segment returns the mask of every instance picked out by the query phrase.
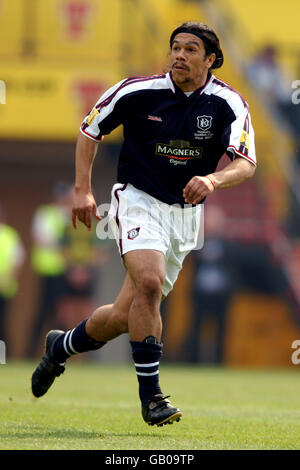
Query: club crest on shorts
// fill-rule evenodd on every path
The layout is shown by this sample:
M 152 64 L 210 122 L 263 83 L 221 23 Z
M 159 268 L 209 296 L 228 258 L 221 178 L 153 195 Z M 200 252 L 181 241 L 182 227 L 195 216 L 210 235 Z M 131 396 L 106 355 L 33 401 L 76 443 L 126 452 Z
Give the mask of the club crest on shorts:
M 127 232 L 128 236 L 128 239 L 131 240 L 135 239 L 139 234 L 140 228 L 141 227 L 137 227 L 137 228 L 132 229 Z

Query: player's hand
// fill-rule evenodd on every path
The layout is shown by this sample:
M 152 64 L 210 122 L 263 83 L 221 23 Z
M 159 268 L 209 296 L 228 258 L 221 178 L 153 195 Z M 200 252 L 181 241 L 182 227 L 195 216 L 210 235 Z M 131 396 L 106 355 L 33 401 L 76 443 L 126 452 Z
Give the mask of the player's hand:
M 83 223 L 90 231 L 92 224 L 92 219 L 94 216 L 97 220 L 101 220 L 93 194 L 90 192 L 81 192 L 75 190 L 73 202 L 72 214 L 72 218 L 73 226 L 76 230 L 77 226 L 77 219 Z
M 194 176 L 186 185 L 183 191 L 183 195 L 184 201 L 188 204 L 198 204 L 201 200 L 214 191 L 215 188 L 212 176 L 208 177 Z

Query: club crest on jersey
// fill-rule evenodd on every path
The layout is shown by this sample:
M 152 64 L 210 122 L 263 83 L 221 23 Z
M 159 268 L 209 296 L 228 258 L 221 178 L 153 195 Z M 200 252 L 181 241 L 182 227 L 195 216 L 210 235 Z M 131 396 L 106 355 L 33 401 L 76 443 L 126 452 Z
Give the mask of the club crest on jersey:
M 207 130 L 211 128 L 212 122 L 212 116 L 201 115 L 203 116 L 197 116 L 197 125 L 200 130 Z
M 128 239 L 131 240 L 135 239 L 139 234 L 140 228 L 141 227 L 137 227 L 137 228 L 132 229 L 127 232 L 128 236 Z
M 214 134 L 210 130 L 212 126 L 212 122 L 213 118 L 212 116 L 203 115 L 197 117 L 197 126 L 198 130 L 194 134 L 194 138 L 197 140 L 206 140 L 212 138 Z

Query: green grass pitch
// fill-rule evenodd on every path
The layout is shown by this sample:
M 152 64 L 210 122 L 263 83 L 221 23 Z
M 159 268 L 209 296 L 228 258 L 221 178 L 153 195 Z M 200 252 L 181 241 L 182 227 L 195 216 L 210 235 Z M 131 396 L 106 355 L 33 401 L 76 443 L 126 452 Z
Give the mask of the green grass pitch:
M 59 378 L 44 397 L 37 399 L 32 398 L 30 387 L 30 377 L 37 363 L 11 362 L 0 366 L 0 449 L 39 450 L 141 450 L 185 450 L 300 449 L 300 402 L 299 398 L 300 380 L 299 369 L 279 370 L 240 370 L 224 368 L 208 368 L 185 365 L 160 365 L 160 380 L 164 393 L 171 394 L 171 401 L 184 412 L 181 422 L 161 427 L 151 427 L 144 423 L 141 417 L 134 366 L 128 365 L 109 365 L 92 362 L 77 362 L 70 359 L 64 374 Z

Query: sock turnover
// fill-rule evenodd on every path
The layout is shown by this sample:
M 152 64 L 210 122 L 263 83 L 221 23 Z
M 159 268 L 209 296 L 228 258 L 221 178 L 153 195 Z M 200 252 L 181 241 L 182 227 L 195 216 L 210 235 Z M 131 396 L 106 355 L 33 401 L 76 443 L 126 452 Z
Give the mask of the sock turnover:
M 95 340 L 88 336 L 85 330 L 85 325 L 88 319 L 84 319 L 78 326 L 71 330 L 69 330 L 58 338 L 54 345 L 53 350 L 53 355 L 55 360 L 60 363 L 64 363 L 70 356 L 81 353 L 99 349 L 106 343 L 104 342 L 99 342 Z

